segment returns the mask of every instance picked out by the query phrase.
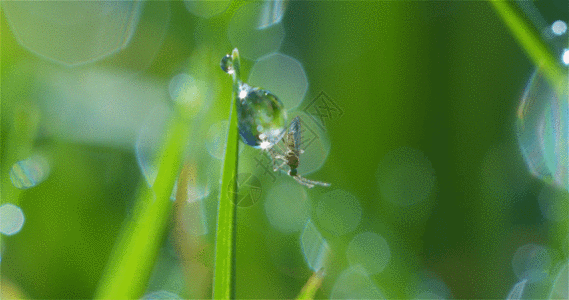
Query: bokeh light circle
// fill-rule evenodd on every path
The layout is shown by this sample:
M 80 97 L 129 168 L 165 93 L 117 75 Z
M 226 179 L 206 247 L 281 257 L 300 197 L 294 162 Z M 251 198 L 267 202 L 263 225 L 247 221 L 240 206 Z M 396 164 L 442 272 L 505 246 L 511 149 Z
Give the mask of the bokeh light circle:
M 544 246 L 533 244 L 527 244 L 518 248 L 514 254 L 512 260 L 512 265 L 515 275 L 521 280 L 527 279 L 529 283 L 538 282 L 546 278 L 551 266 L 551 258 L 548 250 Z
M 330 299 L 384 299 L 384 297 L 380 290 L 369 277 L 364 268 L 360 265 L 355 265 L 342 272 L 336 280 L 330 294 Z
M 435 188 L 436 182 L 436 176 L 429 159 L 419 150 L 407 147 L 401 147 L 386 154 L 381 163 L 377 172 L 379 187 L 383 199 L 395 204 L 403 206 L 407 206 L 422 202 L 429 198 Z
M 361 265 L 366 269 L 369 274 L 376 274 L 382 272 L 389 263 L 391 256 L 390 248 L 386 240 L 381 236 L 372 232 L 365 232 L 355 236 L 349 244 L 346 253 L 348 261 L 352 265 Z
M 19 232 L 22 228 L 25 220 L 24 215 L 20 207 L 10 203 L 7 203 L 0 206 L 0 233 L 10 236 L 15 234 Z
M 303 228 L 310 215 L 310 201 L 304 186 L 302 186 L 293 180 L 282 180 L 271 188 L 267 193 L 265 201 L 265 210 L 269 223 L 276 229 L 284 233 L 291 233 L 299 231 Z
M 554 34 L 557 35 L 564 35 L 567 30 L 567 24 L 564 22 L 560 20 L 556 20 L 551 26 L 551 29 Z
M 112 54 L 126 47 L 137 27 L 142 6 L 142 1 L 4 1 L 2 7 L 12 31 L 20 44 L 27 49 L 41 57 L 66 65 L 74 65 L 87 63 L 99 60 Z
M 337 236 L 346 234 L 355 230 L 361 220 L 362 214 L 362 209 L 356 196 L 344 190 L 336 189 L 337 190 L 330 191 L 320 196 L 319 201 L 316 207 L 316 219 L 318 226 L 325 232 Z
M 259 29 L 259 23 L 263 18 L 263 13 L 265 2 L 255 1 L 246 4 L 240 7 L 234 14 L 230 21 L 228 28 L 228 36 L 232 46 L 238 48 L 241 56 L 253 60 L 255 60 L 265 55 L 276 52 L 280 49 L 285 33 L 284 27 L 281 23 L 277 23 L 271 26 Z
M 297 60 L 289 56 L 279 53 L 274 53 L 259 59 L 252 68 L 247 82 L 253 86 L 258 86 L 269 91 L 277 96 L 287 110 L 291 110 L 297 107 L 303 100 L 308 89 L 308 80 L 302 64 Z
M 44 156 L 40 155 L 36 155 L 21 161 L 16 162 L 12 167 L 10 171 L 10 179 L 12 183 L 16 188 L 21 189 L 26 189 L 31 188 L 36 186 L 45 180 L 48 176 L 50 172 L 50 166 L 48 160 Z

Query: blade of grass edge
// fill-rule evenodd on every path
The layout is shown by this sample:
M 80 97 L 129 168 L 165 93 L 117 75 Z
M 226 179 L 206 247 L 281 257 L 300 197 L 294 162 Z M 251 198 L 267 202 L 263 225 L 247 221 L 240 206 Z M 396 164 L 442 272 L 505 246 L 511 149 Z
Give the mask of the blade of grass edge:
M 99 283 L 95 298 L 102 299 L 138 299 L 145 289 L 170 219 L 170 213 L 173 204 L 170 197 L 181 163 L 183 150 L 189 130 L 188 125 L 181 117 L 177 116 L 171 121 L 165 143 L 161 153 L 158 165 L 158 173 L 152 189 L 141 187 L 134 212 L 132 216 L 123 227 L 119 240 L 112 253 L 106 269 Z
M 509 29 L 513 35 L 532 61 L 535 66 L 543 69 L 546 77 L 553 88 L 557 91 L 560 96 L 566 93 L 567 85 L 567 80 L 568 74 L 562 69 L 560 65 L 550 52 L 547 46 L 533 28 L 526 22 L 520 12 L 514 9 L 510 1 L 498 0 L 489 0 L 494 9 Z
M 321 286 L 324 275 L 322 270 L 315 272 L 313 274 L 308 280 L 300 292 L 296 299 L 299 300 L 309 300 L 314 299 L 314 297 L 316 293 L 320 287 Z
M 236 196 L 236 187 L 238 160 L 238 144 L 237 115 L 235 107 L 235 95 L 233 94 L 231 103 L 229 124 L 226 147 L 220 191 L 218 209 L 216 236 L 215 261 L 213 285 L 213 299 L 230 299 L 234 297 L 234 262 L 236 206 L 233 198 Z

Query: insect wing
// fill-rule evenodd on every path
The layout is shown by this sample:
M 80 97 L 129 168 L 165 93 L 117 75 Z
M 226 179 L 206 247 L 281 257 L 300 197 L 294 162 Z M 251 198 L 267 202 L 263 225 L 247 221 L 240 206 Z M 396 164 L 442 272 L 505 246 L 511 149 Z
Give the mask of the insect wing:
M 292 141 L 291 140 L 292 147 L 291 147 L 295 153 L 299 153 L 300 151 L 301 137 L 301 126 L 300 119 L 297 115 L 293 120 L 290 125 L 289 132 L 289 137 Z

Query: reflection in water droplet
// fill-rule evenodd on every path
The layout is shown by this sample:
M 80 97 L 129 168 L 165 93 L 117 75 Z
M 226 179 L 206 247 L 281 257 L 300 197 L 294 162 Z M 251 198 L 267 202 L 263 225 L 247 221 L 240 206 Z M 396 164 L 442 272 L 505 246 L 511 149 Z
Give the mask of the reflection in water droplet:
M 519 146 L 530 171 L 533 175 L 549 183 L 553 183 L 567 190 L 569 182 L 569 162 L 566 158 L 569 150 L 567 142 L 569 121 L 566 117 L 569 115 L 568 94 L 559 95 L 553 90 L 540 73 L 536 70 L 526 86 L 517 114 L 517 125 Z
M 187 10 L 194 15 L 204 18 L 209 18 L 219 14 L 225 11 L 229 6 L 232 0 L 215 0 L 211 1 L 197 0 L 184 0 L 185 5 Z
M 301 230 L 304 226 L 310 215 L 310 201 L 304 187 L 299 185 L 295 182 L 285 181 L 281 181 L 271 188 L 268 192 L 265 201 L 265 212 L 271 225 L 278 230 L 284 233 L 292 233 Z
M 285 13 L 288 0 L 272 0 L 270 1 L 265 1 L 262 7 L 257 29 L 261 30 L 276 24 L 280 23 Z
M 231 61 L 233 85 L 233 96 L 235 97 L 238 116 L 238 124 L 241 140 L 246 144 L 252 147 L 266 149 L 271 147 L 282 138 L 285 132 L 286 122 L 286 112 L 283 105 L 277 97 L 268 91 L 256 87 L 252 87 L 247 84 L 242 82 L 240 78 L 240 62 L 238 49 L 234 49 L 229 59 L 227 55 L 221 60 L 222 69 L 229 69 L 228 61 Z
M 239 131 L 242 141 L 248 145 L 257 148 L 270 148 L 281 139 L 285 132 L 286 128 L 286 112 L 282 103 L 278 100 L 276 96 L 265 90 L 249 87 L 247 84 L 243 83 L 240 90 L 239 101 L 237 101 L 237 108 L 239 124 Z
M 19 232 L 22 228 L 25 220 L 24 215 L 20 207 L 17 206 L 10 203 L 7 203 L 0 206 L 0 233 L 10 236 L 15 234 Z
M 12 167 L 10 171 L 10 178 L 12 183 L 16 188 L 21 189 L 26 189 L 34 187 L 44 181 L 48 177 L 50 170 L 49 164 L 48 160 L 44 157 L 40 155 L 36 155 L 24 160 L 15 163 Z
M 378 169 L 378 178 L 379 188 L 384 199 L 392 203 L 403 206 L 407 206 L 422 202 L 429 198 L 434 189 L 436 182 L 436 178 L 435 173 L 428 158 L 420 151 L 408 147 L 402 147 L 392 151 L 385 155 Z
M 340 274 L 333 287 L 330 295 L 330 299 L 383 299 L 385 298 L 379 289 L 369 277 L 363 267 L 359 265 L 351 267 Z
M 308 89 L 308 80 L 302 65 L 298 60 L 283 54 L 276 53 L 267 56 L 257 61 L 251 70 L 248 80 L 249 84 L 262 87 L 276 94 L 288 110 L 294 109 L 302 102 Z
M 225 72 L 229 74 L 232 74 L 233 72 L 233 62 L 230 54 L 226 54 L 222 59 L 220 63 L 221 69 Z
M 565 65 L 569 65 L 569 49 L 564 49 L 562 56 L 562 61 Z
M 564 220 L 569 217 L 569 194 L 566 190 L 557 188 L 557 187 L 546 185 L 542 189 L 538 197 L 539 206 L 543 216 L 549 220 L 559 222 Z
M 306 224 L 302 232 L 300 239 L 302 251 L 304 255 L 306 261 L 311 270 L 315 272 L 319 271 L 324 265 L 327 257 L 330 251 L 328 244 L 314 225 L 310 219 Z
M 525 279 L 514 285 L 514 286 L 508 295 L 506 299 L 507 300 L 517 300 L 522 299 L 523 292 L 526 284 L 527 283 L 527 279 Z
M 548 250 L 542 246 L 534 244 L 526 244 L 526 245 L 519 247 L 516 251 L 512 259 L 512 265 L 515 275 L 521 280 L 527 279 L 529 283 L 538 282 L 546 278 L 551 266 L 551 259 Z
M 348 192 L 340 189 L 337 189 L 326 193 L 321 196 L 316 208 L 316 219 L 317 223 L 322 230 L 328 233 L 336 236 L 345 234 L 355 230 L 361 220 L 362 214 L 362 209 L 358 200 L 355 196 Z
M 367 270 L 369 274 L 376 274 L 382 272 L 389 262 L 391 255 L 389 245 L 383 237 L 373 232 L 364 232 L 354 237 L 348 246 L 346 253 L 350 265 L 362 265 Z
M 259 30 L 260 21 L 263 19 L 264 4 L 271 1 L 254 1 L 246 4 L 240 7 L 233 15 L 228 26 L 228 37 L 231 42 L 232 46 L 237 47 L 243 56 L 252 60 L 255 60 L 265 55 L 272 53 L 277 52 L 280 48 L 285 35 L 285 30 L 282 23 L 277 23 Z
M 146 300 L 171 299 L 169 300 L 178 299 L 182 299 L 177 294 L 163 290 L 159 291 L 156 291 L 145 294 L 141 299 Z

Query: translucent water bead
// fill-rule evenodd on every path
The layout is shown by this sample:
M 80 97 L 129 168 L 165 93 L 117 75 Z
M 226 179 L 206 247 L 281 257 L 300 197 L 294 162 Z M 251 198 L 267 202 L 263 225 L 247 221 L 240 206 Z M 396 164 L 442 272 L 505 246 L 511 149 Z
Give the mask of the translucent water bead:
M 224 56 L 221 61 L 221 69 L 233 77 L 233 92 L 236 102 L 238 117 L 238 126 L 240 135 L 243 142 L 248 145 L 256 148 L 269 149 L 283 137 L 286 127 L 286 112 L 282 103 L 277 97 L 268 91 L 257 87 L 252 87 L 240 80 L 240 66 L 238 49 L 234 49 L 231 55 Z

